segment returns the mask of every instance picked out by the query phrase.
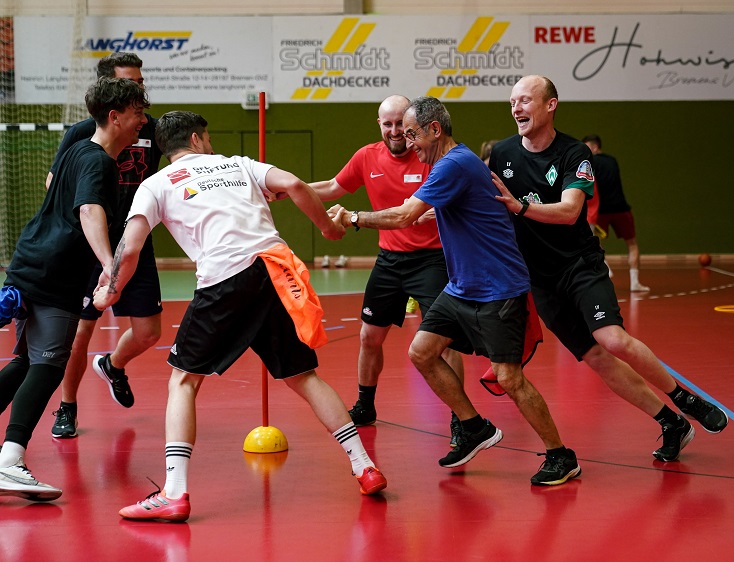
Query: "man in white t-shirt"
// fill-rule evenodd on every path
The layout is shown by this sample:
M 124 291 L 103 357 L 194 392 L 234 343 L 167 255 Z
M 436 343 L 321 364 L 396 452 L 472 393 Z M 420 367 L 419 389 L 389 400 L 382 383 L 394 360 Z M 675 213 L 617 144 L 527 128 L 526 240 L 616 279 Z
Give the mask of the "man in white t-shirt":
M 342 400 L 332 388 L 316 374 L 317 358 L 313 348 L 326 342 L 306 344 L 305 332 L 323 330 L 320 322 L 308 324 L 313 314 L 296 314 L 284 294 L 289 292 L 287 284 L 279 285 L 277 271 L 283 272 L 281 266 L 271 268 L 268 263 L 277 258 L 287 269 L 289 282 L 303 266 L 278 235 L 267 202 L 288 195 L 328 239 L 340 239 L 346 231 L 329 218 L 316 194 L 295 175 L 270 165 L 240 156 L 228 157 L 213 154 L 206 119 L 192 112 L 175 111 L 161 116 L 156 128 L 156 140 L 171 164 L 141 184 L 134 198 L 122 240 L 117 249 L 109 283 L 96 290 L 94 302 L 99 309 L 113 304 L 135 268 L 140 248 L 151 229 L 161 221 L 197 267 L 197 290 L 182 321 L 167 362 L 173 367 L 166 416 L 166 482 L 163 490 L 119 511 L 122 518 L 185 521 L 190 513 L 187 479 L 188 466 L 196 435 L 195 398 L 205 375 L 222 374 L 250 347 L 258 354 L 273 377 L 282 380 L 309 403 L 322 424 L 332 433 L 347 453 L 363 494 L 374 494 L 386 487 L 386 480 L 369 457 Z M 307 280 L 301 284 L 302 294 L 310 293 L 319 312 L 321 308 Z

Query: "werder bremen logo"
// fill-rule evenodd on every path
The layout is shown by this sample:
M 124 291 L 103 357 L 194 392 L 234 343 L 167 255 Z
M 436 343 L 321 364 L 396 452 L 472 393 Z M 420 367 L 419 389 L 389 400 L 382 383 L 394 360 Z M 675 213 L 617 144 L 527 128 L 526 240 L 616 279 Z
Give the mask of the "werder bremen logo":
M 545 176 L 549 184 L 549 185 L 553 186 L 558 176 L 557 170 L 556 170 L 555 166 L 552 165 L 550 169 L 548 171 Z

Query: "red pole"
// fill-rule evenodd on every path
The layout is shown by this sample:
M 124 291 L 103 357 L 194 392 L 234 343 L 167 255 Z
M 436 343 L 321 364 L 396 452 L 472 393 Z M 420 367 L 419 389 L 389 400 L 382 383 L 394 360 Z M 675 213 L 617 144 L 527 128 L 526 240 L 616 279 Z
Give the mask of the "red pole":
M 259 95 L 259 161 L 264 162 L 266 157 L 265 148 L 265 107 L 266 103 L 265 96 L 265 92 L 260 92 Z
M 265 143 L 265 92 L 259 92 L 259 161 L 264 163 L 266 158 Z M 262 397 L 263 427 L 269 427 L 268 371 L 264 363 L 262 365 L 262 380 L 261 384 L 262 390 Z

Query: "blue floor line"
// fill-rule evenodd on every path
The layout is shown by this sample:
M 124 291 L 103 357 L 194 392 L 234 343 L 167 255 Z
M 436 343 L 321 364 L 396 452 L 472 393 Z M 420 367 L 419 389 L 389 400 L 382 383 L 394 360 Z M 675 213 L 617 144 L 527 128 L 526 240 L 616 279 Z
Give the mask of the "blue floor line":
M 718 401 L 699 387 L 675 371 L 663 362 L 661 362 L 662 364 L 675 379 L 703 398 L 725 411 L 727 415 L 730 419 L 734 419 L 734 412 Z

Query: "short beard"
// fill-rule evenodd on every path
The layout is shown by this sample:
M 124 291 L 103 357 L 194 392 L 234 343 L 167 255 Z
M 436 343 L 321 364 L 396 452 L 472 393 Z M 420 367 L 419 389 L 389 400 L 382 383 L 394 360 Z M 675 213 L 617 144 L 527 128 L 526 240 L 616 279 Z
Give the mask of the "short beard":
M 399 156 L 403 154 L 407 151 L 407 146 L 404 140 L 400 143 L 396 145 L 391 143 L 384 139 L 383 140 L 391 154 L 396 155 L 394 156 Z M 398 150 L 399 146 L 401 148 Z

